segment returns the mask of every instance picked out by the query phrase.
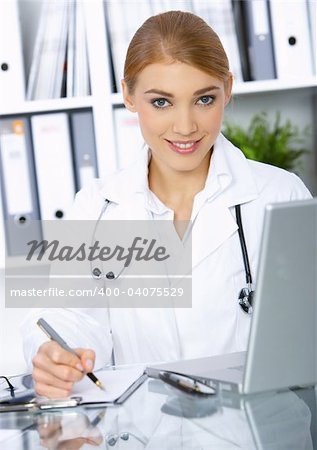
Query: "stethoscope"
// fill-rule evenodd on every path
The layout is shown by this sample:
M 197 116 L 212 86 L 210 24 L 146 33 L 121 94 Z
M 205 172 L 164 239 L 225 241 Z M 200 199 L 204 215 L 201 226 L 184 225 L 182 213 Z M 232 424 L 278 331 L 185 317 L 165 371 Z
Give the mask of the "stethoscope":
M 241 205 L 236 205 L 235 207 L 237 226 L 238 224 L 238 230 L 239 238 L 242 254 L 245 271 L 246 281 L 247 286 L 241 289 L 238 299 L 239 299 L 239 304 L 243 311 L 248 314 L 251 314 L 253 310 L 253 304 L 254 290 L 252 284 L 252 278 L 247 248 L 245 240 L 241 216 Z
M 251 314 L 253 310 L 253 303 L 254 291 L 252 283 L 252 278 L 248 254 L 247 248 L 245 240 L 241 216 L 241 205 L 236 205 L 235 207 L 236 219 L 238 227 L 238 232 L 239 238 L 242 254 L 245 271 L 246 281 L 246 287 L 242 288 L 239 294 L 238 301 L 239 299 L 239 304 L 243 311 L 248 314 Z M 102 278 L 109 280 L 117 280 L 125 269 L 124 265 L 116 276 L 113 271 L 109 271 L 104 275 L 101 270 L 97 267 L 92 267 L 92 262 L 90 262 L 91 268 L 92 277 L 98 280 Z M 103 215 L 106 211 L 111 201 L 105 198 L 105 202 L 102 207 L 94 228 L 92 238 L 92 243 L 93 243 L 100 220 Z

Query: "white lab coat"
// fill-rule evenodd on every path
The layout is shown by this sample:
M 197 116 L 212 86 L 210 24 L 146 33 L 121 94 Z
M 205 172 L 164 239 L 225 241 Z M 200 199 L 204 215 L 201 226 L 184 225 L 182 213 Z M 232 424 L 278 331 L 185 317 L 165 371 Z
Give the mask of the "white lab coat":
M 35 324 L 35 317 L 43 316 L 59 332 L 70 345 L 94 349 L 97 355 L 96 366 L 100 367 L 109 361 L 113 346 L 116 364 L 160 361 L 213 355 L 245 350 L 249 333 L 250 317 L 242 311 L 238 303 L 239 292 L 245 285 L 245 273 L 237 229 L 234 206 L 240 203 L 243 224 L 253 279 L 256 280 L 257 263 L 265 204 L 307 198 L 311 196 L 301 180 L 295 175 L 278 168 L 246 159 L 241 151 L 220 135 L 215 144 L 205 188 L 195 196 L 191 218 L 193 222 L 192 233 L 193 254 L 192 259 L 192 308 L 173 308 L 69 309 L 33 310 L 22 325 L 26 361 L 30 365 L 32 357 L 45 338 Z M 108 177 L 106 181 L 96 180 L 78 193 L 69 218 L 97 220 L 106 198 L 111 201 L 102 219 L 148 219 L 173 220 L 173 211 L 167 208 L 148 188 L 148 150 L 144 149 L 135 163 L 127 168 Z

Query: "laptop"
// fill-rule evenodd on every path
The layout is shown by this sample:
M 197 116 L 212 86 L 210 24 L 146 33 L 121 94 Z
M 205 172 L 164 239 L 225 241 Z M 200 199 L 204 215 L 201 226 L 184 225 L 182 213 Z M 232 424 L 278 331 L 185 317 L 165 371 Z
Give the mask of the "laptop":
M 252 320 L 247 351 L 209 357 L 158 364 L 147 368 L 148 377 L 158 377 L 160 371 L 167 371 L 194 377 L 216 387 L 220 390 L 248 394 L 271 390 L 277 390 L 295 386 L 308 386 L 317 383 L 317 245 L 317 198 L 312 199 L 266 205 L 265 213 Z

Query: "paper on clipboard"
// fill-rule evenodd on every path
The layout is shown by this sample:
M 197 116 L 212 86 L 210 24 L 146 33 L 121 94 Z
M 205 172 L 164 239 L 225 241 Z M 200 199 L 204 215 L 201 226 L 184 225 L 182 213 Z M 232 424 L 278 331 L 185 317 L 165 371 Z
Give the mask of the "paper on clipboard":
M 144 373 L 144 367 L 138 367 L 114 369 L 110 369 L 96 372 L 96 375 L 105 387 L 107 389 L 104 391 L 99 388 L 87 377 L 75 385 L 71 395 L 73 396 L 82 398 L 80 405 L 102 403 L 121 403 L 143 382 L 146 376 Z
M 35 411 L 51 410 L 76 407 L 81 405 L 91 407 L 105 405 L 105 406 L 122 404 L 143 382 L 147 376 L 144 372 L 145 367 L 141 366 L 136 367 L 113 368 L 96 372 L 98 377 L 106 388 L 106 391 L 101 390 L 87 377 L 75 385 L 70 397 L 63 399 L 50 400 L 44 397 L 37 397 L 33 388 L 25 389 L 14 391 L 16 395 L 9 394 L 7 390 L 4 391 L 4 395 L 0 396 L 0 412 Z

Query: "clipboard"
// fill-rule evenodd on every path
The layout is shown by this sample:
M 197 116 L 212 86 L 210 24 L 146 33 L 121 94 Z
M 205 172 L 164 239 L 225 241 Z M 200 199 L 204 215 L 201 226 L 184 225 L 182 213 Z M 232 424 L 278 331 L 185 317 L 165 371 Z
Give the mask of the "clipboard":
M 80 406 L 87 408 L 95 408 L 120 405 L 144 382 L 147 377 L 143 367 L 132 368 L 114 369 L 97 372 L 103 380 L 106 386 L 109 385 L 109 392 L 111 387 L 110 381 L 115 377 L 121 377 L 125 383 L 120 383 L 121 390 L 119 395 L 114 398 L 109 393 L 110 399 L 107 400 L 107 394 L 103 394 L 87 377 L 75 386 L 73 395 L 65 399 L 52 400 L 42 397 L 37 397 L 33 388 L 31 385 L 29 376 L 22 381 L 22 385 L 27 386 L 24 390 L 19 388 L 18 392 L 13 396 L 8 394 L 0 399 L 0 412 L 16 412 L 20 411 L 39 412 L 69 408 Z

